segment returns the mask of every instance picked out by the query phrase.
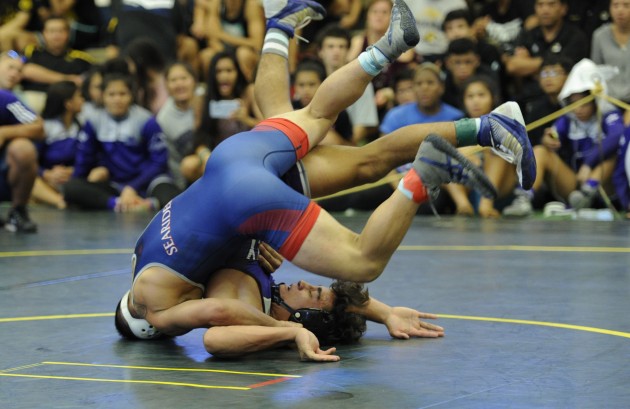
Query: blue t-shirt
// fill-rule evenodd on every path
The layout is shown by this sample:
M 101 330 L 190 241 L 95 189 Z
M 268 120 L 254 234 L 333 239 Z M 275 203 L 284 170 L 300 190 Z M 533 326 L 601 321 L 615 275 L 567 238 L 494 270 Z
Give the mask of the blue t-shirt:
M 464 117 L 464 113 L 458 109 L 446 103 L 442 103 L 439 111 L 433 115 L 426 115 L 419 110 L 417 103 L 413 102 L 392 108 L 385 116 L 379 128 L 382 133 L 386 134 L 408 125 L 425 123 L 446 122 L 457 120 Z

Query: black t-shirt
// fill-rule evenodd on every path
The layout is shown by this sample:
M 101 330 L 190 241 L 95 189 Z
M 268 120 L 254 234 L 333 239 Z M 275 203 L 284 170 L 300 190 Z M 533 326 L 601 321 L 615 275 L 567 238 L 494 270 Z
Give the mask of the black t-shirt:
M 31 51 L 27 49 L 26 54 L 28 59 L 27 63 L 34 63 L 56 72 L 69 75 L 80 75 L 88 71 L 91 67 L 91 57 L 85 52 L 74 50 L 70 50 L 66 53 L 60 56 L 56 56 L 44 49 L 39 48 Z M 22 85 L 24 90 L 45 91 L 48 89 L 48 84 L 27 81 L 23 81 Z
M 498 8 L 498 0 L 485 4 L 480 15 L 484 16 L 489 15 L 493 21 L 503 24 L 518 18 L 524 21 L 528 17 L 534 14 L 534 6 L 535 0 L 512 0 L 507 10 L 504 14 L 500 14 Z

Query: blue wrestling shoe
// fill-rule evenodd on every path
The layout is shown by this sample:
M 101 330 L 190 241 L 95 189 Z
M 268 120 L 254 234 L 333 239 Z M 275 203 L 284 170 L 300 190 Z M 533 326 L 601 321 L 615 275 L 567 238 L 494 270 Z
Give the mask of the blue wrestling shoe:
M 292 38 L 294 37 L 296 29 L 300 29 L 307 25 L 310 21 L 323 19 L 326 14 L 325 8 L 320 4 L 315 1 L 307 0 L 264 0 L 263 4 L 267 21 L 267 29 L 272 28 L 280 29 Z
M 373 46 L 383 53 L 387 58 L 391 62 L 395 61 L 401 54 L 417 45 L 420 40 L 420 38 L 415 19 L 412 12 L 403 0 L 394 0 L 389 28 L 383 37 L 376 42 Z
M 479 145 L 491 147 L 494 152 L 508 162 L 515 164 L 519 182 L 522 188 L 526 190 L 531 188 L 536 178 L 536 161 L 530 141 L 526 131 L 523 117 L 517 102 L 506 102 L 487 115 L 482 115 L 478 139 Z
M 413 167 L 416 172 L 420 177 L 425 187 L 434 200 L 438 195 L 440 186 L 451 182 L 460 184 L 476 190 L 486 197 L 495 198 L 497 193 L 494 187 L 483 172 L 465 157 L 454 147 L 441 137 L 435 134 L 429 134 L 420 146 Z

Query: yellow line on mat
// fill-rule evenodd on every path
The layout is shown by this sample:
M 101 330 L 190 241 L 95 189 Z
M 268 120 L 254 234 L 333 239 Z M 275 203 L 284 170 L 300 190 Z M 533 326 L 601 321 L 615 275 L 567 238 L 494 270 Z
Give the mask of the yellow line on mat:
M 131 254 L 134 250 L 129 248 L 130 249 L 91 249 L 47 250 L 20 251 L 8 252 L 0 252 L 0 258 L 19 257 L 30 257 L 53 256 L 91 255 L 99 255 L 122 254 Z
M 249 390 L 252 388 L 246 387 L 224 386 L 198 384 L 174 382 L 155 381 L 147 380 L 123 380 L 117 379 L 95 378 L 74 377 L 62 376 L 29 375 L 27 374 L 14 374 L 0 373 L 0 376 L 46 379 L 71 380 L 82 381 L 104 382 L 121 383 L 153 384 L 154 385 L 183 386 L 210 389 L 219 389 L 242 390 Z
M 525 320 L 499 318 L 487 317 L 465 316 L 441 314 L 437 314 L 439 318 L 469 320 L 495 322 L 542 326 L 554 327 L 582 331 L 597 333 L 622 337 L 630 338 L 630 333 L 626 332 L 616 331 L 598 328 L 550 322 Z
M 114 313 L 94 313 L 90 314 L 78 314 L 60 315 L 38 316 L 19 317 L 5 318 L 0 318 L 0 323 L 7 322 L 35 321 L 40 320 L 50 320 L 63 319 L 86 318 L 91 318 L 110 317 L 114 316 Z
M 132 369 L 163 371 L 174 371 L 214 373 L 232 374 L 241 375 L 267 376 L 274 377 L 282 377 L 301 378 L 302 376 L 298 375 L 294 375 L 270 373 L 249 372 L 222 370 L 209 369 L 189 368 L 156 367 L 142 366 L 130 366 L 122 365 L 100 364 L 74 363 L 75 362 L 62 362 L 46 361 L 41 364 L 54 365 L 79 366 L 98 367 Z
M 399 251 L 512 251 L 535 252 L 580 252 L 603 253 L 630 253 L 630 248 L 626 247 L 601 247 L 557 246 L 535 246 L 513 245 L 488 245 L 482 246 L 450 245 L 433 245 L 429 246 L 415 245 L 403 245 L 398 248 Z

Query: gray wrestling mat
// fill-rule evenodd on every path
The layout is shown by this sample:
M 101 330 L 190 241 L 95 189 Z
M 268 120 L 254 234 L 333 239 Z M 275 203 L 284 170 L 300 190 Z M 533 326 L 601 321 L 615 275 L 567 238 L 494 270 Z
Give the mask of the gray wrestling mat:
M 384 274 L 369 286 L 371 295 L 387 303 L 439 314 L 447 335 L 441 339 L 393 340 L 382 325 L 371 324 L 361 344 L 337 348 L 342 360 L 332 364 L 301 363 L 295 350 L 281 349 L 227 362 L 207 355 L 201 343 L 202 329 L 170 341 L 132 342 L 121 340 L 114 328 L 112 315 L 117 302 L 130 283 L 130 249 L 151 216 L 140 214 L 83 213 L 36 208 L 31 212 L 41 231 L 35 235 L 15 235 L 0 230 L 0 406 L 4 408 L 512 408 L 630 408 L 630 231 L 628 222 L 552 221 L 539 219 L 486 221 L 473 219 L 418 217 Z M 277 281 L 293 282 L 302 279 L 326 286 L 330 281 L 286 266 L 276 273 Z M 338 218 L 352 229 L 361 229 L 367 215 Z

